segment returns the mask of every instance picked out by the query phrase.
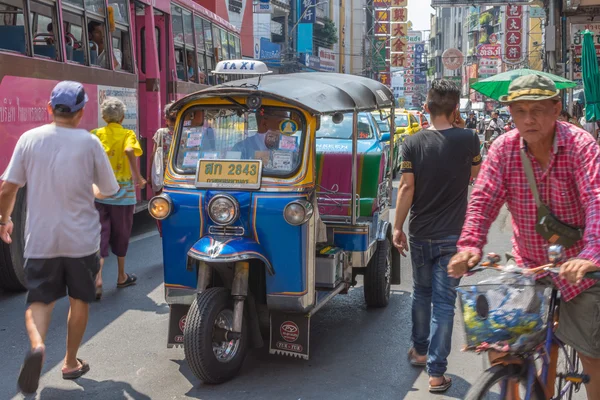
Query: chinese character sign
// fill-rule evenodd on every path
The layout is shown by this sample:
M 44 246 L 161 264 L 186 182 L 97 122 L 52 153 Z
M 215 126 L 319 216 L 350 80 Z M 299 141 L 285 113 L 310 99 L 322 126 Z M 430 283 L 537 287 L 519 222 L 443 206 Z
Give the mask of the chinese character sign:
M 315 11 L 316 0 L 301 0 L 300 2 L 301 6 L 300 11 L 300 16 L 299 23 L 316 23 L 316 9 Z
M 379 9 L 375 11 L 375 24 L 374 31 L 375 35 L 380 35 L 389 36 L 390 32 L 390 17 L 389 10 L 385 9 Z
M 396 23 L 401 22 L 407 22 L 408 18 L 407 17 L 408 13 L 407 12 L 407 8 L 391 8 L 391 21 Z
M 408 25 L 405 23 L 394 23 L 392 24 L 391 25 L 391 36 L 394 37 L 403 37 L 407 36 L 408 30 Z
M 515 64 L 521 62 L 523 58 L 523 6 L 513 4 L 505 7 L 505 27 L 504 40 L 504 61 L 510 64 Z
M 392 0 L 374 0 L 373 3 L 373 7 L 376 8 L 385 8 L 390 7 L 391 3 Z
M 390 59 L 390 66 L 396 68 L 410 68 L 413 63 L 407 52 L 408 50 L 408 43 L 409 27 L 407 22 L 408 18 L 407 11 L 407 0 L 391 0 L 390 17 L 390 36 L 391 40 L 390 45 L 391 54 Z

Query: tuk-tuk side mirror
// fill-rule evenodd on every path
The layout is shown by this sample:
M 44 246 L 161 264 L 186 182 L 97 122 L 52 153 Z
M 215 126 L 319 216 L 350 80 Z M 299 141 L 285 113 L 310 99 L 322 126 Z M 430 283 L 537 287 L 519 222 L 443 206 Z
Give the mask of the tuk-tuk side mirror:
M 417 123 L 413 123 L 412 126 L 414 128 L 418 128 L 419 126 L 419 124 Z
M 381 136 L 381 140 L 382 142 L 386 142 L 390 141 L 390 133 L 388 132 L 384 133 L 383 132 Z
M 405 132 L 405 128 L 403 127 L 399 127 L 397 128 L 396 129 L 396 134 L 403 134 Z

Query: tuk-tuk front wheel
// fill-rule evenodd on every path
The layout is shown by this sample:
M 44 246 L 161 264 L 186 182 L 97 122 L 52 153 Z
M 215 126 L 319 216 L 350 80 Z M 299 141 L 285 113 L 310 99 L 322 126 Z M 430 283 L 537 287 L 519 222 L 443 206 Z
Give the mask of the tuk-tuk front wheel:
M 197 295 L 187 314 L 184 331 L 184 354 L 190 368 L 196 377 L 204 382 L 213 384 L 222 383 L 235 377 L 241 368 L 248 349 L 248 342 L 245 317 L 243 321 L 241 336 L 231 339 L 233 324 L 233 302 L 229 290 L 221 287 L 207 289 Z
M 364 276 L 364 295 L 367 306 L 372 307 L 384 307 L 388 305 L 391 291 L 392 253 L 392 246 L 388 237 L 377 242 L 377 249 L 368 264 Z

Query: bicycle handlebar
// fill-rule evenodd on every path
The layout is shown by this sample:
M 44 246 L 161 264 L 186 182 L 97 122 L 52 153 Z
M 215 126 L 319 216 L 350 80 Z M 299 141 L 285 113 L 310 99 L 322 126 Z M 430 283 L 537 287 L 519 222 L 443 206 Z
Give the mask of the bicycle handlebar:
M 485 270 L 493 270 L 499 272 L 510 272 L 518 274 L 534 276 L 542 272 L 548 272 L 554 275 L 559 275 L 560 269 L 556 264 L 548 264 L 535 268 L 529 269 L 517 266 L 511 267 L 505 266 L 495 263 L 489 261 L 485 261 L 470 269 L 465 275 L 469 276 Z M 586 273 L 585 278 L 600 280 L 600 270 Z

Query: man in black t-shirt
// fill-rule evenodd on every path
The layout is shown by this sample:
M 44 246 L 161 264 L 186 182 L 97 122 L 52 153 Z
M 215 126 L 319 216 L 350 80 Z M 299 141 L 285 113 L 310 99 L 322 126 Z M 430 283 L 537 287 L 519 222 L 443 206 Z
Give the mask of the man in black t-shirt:
M 427 98 L 426 108 L 431 116 L 431 127 L 406 138 L 402 146 L 402 176 L 398 193 L 394 231 L 394 244 L 404 256 L 409 242 L 413 273 L 412 332 L 413 347 L 409 352 L 409 360 L 413 366 L 426 366 L 429 377 L 429 391 L 434 392 L 445 392 L 451 385 L 451 380 L 444 375 L 447 368 L 447 358 L 450 352 L 456 294 L 455 289 L 460 280 L 448 277 L 447 267 L 451 257 L 456 253 L 456 244 L 461 232 L 466 213 L 469 182 L 478 172 L 481 161 L 479 137 L 470 130 L 459 128 L 456 124 L 460 94 L 458 87 L 450 81 L 442 79 L 433 82 Z M 409 230 L 410 240 L 406 236 L 402 228 L 410 210 Z

